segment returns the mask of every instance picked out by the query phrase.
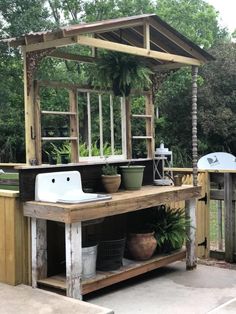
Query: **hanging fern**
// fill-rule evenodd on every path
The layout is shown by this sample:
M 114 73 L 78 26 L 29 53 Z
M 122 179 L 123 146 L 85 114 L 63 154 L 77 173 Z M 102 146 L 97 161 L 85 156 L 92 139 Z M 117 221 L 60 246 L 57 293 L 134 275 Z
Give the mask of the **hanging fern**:
M 95 70 L 92 74 L 92 79 L 93 85 L 103 88 L 107 89 L 111 88 L 116 96 L 127 96 L 130 94 L 131 88 L 138 89 L 146 89 L 150 87 L 151 83 L 150 75 L 154 73 L 141 61 L 135 56 L 128 54 L 118 52 L 110 51 L 102 54 L 96 64 Z

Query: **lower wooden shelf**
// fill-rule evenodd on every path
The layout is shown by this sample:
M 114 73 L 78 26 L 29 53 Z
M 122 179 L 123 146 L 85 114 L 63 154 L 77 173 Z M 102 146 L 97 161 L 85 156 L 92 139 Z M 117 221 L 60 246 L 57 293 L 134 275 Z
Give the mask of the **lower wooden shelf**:
M 169 254 L 162 255 L 158 255 L 146 261 L 136 261 L 125 259 L 123 259 L 123 267 L 115 271 L 107 271 L 105 272 L 97 271 L 96 277 L 91 278 L 87 280 L 82 281 L 82 295 L 95 291 L 108 286 L 128 279 L 142 274 L 161 267 L 165 266 L 173 262 L 184 259 L 186 256 L 186 249 L 180 249 L 182 250 L 175 251 Z M 44 279 L 38 280 L 38 285 L 45 286 L 63 290 L 66 290 L 66 279 L 65 275 L 56 275 Z

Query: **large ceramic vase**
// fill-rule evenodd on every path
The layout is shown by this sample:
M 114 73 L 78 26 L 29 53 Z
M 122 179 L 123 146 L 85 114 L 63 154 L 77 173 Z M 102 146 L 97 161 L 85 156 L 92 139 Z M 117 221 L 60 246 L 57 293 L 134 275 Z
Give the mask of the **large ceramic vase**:
M 101 177 L 102 183 L 107 193 L 113 193 L 117 192 L 120 186 L 121 182 L 121 175 L 119 174 L 115 175 L 102 175 Z
M 120 166 L 121 171 L 122 175 L 122 182 L 126 190 L 137 190 L 141 189 L 142 184 L 143 180 L 143 175 L 145 166 L 139 165 L 133 165 L 131 166 Z
M 130 233 L 128 237 L 127 244 L 128 252 L 131 258 L 135 259 L 136 260 L 146 260 L 152 257 L 153 254 L 157 246 L 157 241 L 155 237 L 154 236 L 154 232 L 149 232 L 151 233 Z

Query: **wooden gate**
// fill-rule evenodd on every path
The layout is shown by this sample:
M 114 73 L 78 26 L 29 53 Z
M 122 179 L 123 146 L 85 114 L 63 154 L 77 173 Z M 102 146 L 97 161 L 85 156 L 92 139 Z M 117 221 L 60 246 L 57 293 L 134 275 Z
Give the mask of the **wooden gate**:
M 19 191 L 14 191 L 0 190 L 0 282 L 14 285 L 22 283 L 29 284 L 28 261 L 28 219 L 23 216 L 23 209 L 19 199 Z
M 206 171 L 199 171 L 198 176 L 198 184 L 202 186 L 202 192 L 201 196 L 198 200 L 196 214 L 196 222 L 197 228 L 196 226 L 197 248 L 197 256 L 200 258 L 205 258 L 209 257 L 210 247 L 209 219 L 209 194 L 210 188 L 209 173 Z M 192 184 L 192 169 L 186 168 L 173 168 L 173 175 L 180 174 L 184 175 L 182 180 L 183 184 Z M 178 208 L 185 206 L 184 202 L 180 202 L 176 203 L 170 205 L 173 207 Z

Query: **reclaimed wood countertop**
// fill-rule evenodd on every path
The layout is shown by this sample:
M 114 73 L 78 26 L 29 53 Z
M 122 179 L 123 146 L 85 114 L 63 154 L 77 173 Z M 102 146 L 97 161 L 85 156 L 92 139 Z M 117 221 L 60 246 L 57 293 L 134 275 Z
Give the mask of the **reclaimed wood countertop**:
M 68 204 L 60 203 L 54 203 L 34 201 L 28 201 L 24 203 L 24 215 L 30 217 L 55 221 L 58 221 L 66 223 L 73 223 L 81 221 L 86 221 L 100 218 L 134 211 L 155 206 L 166 203 L 172 202 L 176 202 L 193 198 L 197 198 L 201 196 L 201 186 L 194 187 L 189 185 L 175 186 L 155 186 L 147 185 L 149 186 L 144 186 L 139 190 L 131 191 L 125 190 L 112 194 L 112 199 L 108 200 L 85 203 Z

